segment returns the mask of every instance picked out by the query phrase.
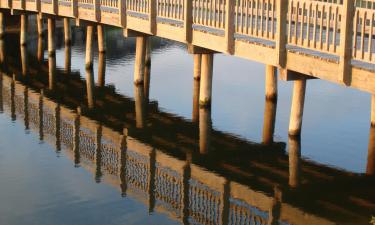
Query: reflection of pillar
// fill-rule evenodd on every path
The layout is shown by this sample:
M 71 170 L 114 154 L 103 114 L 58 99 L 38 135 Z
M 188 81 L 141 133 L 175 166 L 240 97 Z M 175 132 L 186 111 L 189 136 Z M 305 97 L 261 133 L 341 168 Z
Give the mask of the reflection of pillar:
M 273 141 L 274 130 L 275 126 L 276 115 L 277 103 L 277 99 L 271 100 L 266 99 L 265 106 L 264 118 L 263 131 L 263 140 L 262 140 L 264 144 L 271 144 Z
M 149 99 L 150 80 L 151 66 L 151 41 L 148 37 L 146 40 L 146 45 L 145 60 L 144 77 L 144 95 L 146 100 L 148 101 Z
M 1 40 L 4 36 L 5 32 L 5 20 L 4 13 L 2 12 L 0 12 L 0 38 Z
M 193 93 L 193 104 L 192 117 L 192 121 L 194 122 L 198 122 L 199 118 L 199 99 L 200 83 L 199 79 L 194 79 L 193 84 L 194 82 Z
M 60 120 L 61 120 L 60 118 L 61 114 L 60 113 L 61 111 L 60 104 L 57 104 L 56 108 L 55 109 L 55 130 L 56 146 L 56 150 L 58 153 L 61 149 L 61 143 Z
M 199 111 L 199 139 L 200 153 L 202 154 L 206 154 L 209 152 L 211 136 L 212 123 L 211 118 L 211 110 L 208 108 L 200 108 Z
M 375 95 L 372 95 L 371 100 L 371 126 L 374 126 L 375 128 Z
M 104 25 L 102 25 L 98 24 L 97 27 L 97 32 L 98 38 L 97 36 L 98 45 L 98 49 L 99 53 L 102 53 L 106 52 L 106 38 L 105 29 Z
M 87 92 L 88 108 L 93 109 L 95 106 L 95 97 L 94 93 L 95 89 L 95 85 L 94 76 L 92 68 L 88 68 L 87 70 L 86 68 L 86 86 Z
M 98 86 L 100 87 L 104 87 L 105 85 L 105 76 L 106 64 L 105 53 L 101 52 L 99 52 L 98 67 Z
M 65 73 L 68 74 L 71 72 L 71 45 L 65 45 Z
M 55 19 L 51 18 L 48 18 L 48 54 L 50 55 L 54 55 L 55 53 L 55 23 Z
M 42 89 L 39 97 L 39 137 L 40 141 L 43 141 L 44 137 L 43 124 L 44 117 L 43 119 L 43 103 L 44 93 Z
M 43 61 L 44 55 L 43 43 L 43 39 L 40 35 L 38 38 L 38 42 L 37 57 L 38 62 L 41 63 Z
M 2 65 L 5 61 L 5 48 L 3 39 L 0 39 L 0 65 Z
M 228 219 L 229 217 L 229 208 L 230 204 L 229 200 L 230 196 L 230 182 L 227 180 L 226 179 L 224 185 L 222 194 L 220 198 L 221 206 L 220 210 L 221 220 L 221 225 L 227 225 L 229 221 Z
M 93 27 L 92 25 L 88 25 L 87 27 L 86 38 L 86 53 L 85 62 L 86 68 L 92 68 L 93 64 L 93 54 L 92 50 L 93 32 Z
M 143 85 L 135 85 L 134 88 L 135 107 L 136 121 L 136 127 L 139 128 L 144 128 L 145 124 L 145 105 L 144 90 Z
M 121 184 L 120 183 L 121 192 L 121 196 L 124 197 L 126 196 L 127 187 L 126 176 L 126 170 L 127 146 L 127 129 L 124 129 L 124 133 L 121 137 L 120 150 L 120 162 L 119 173 Z
M 288 148 L 289 156 L 289 186 L 293 188 L 297 188 L 299 186 L 301 178 L 301 173 L 300 175 L 301 169 L 301 142 L 300 137 L 289 137 L 288 143 L 289 149 Z
M 213 54 L 202 54 L 201 66 L 201 70 L 200 91 L 200 105 L 205 106 L 210 106 L 211 104 L 212 90 L 212 86 L 213 66 Z
M 201 64 L 202 54 L 194 54 L 194 80 L 199 80 L 201 75 Z
M 4 73 L 0 72 L 0 113 L 3 113 L 4 109 L 3 106 L 4 108 L 3 103 L 3 74 Z
M 155 205 L 155 179 L 156 161 L 156 150 L 153 148 L 150 153 L 149 156 L 149 170 L 148 183 L 147 190 L 148 188 L 149 204 L 149 213 L 152 213 L 154 209 Z
M 28 66 L 27 57 L 27 47 L 25 46 L 21 46 L 20 50 L 21 52 L 21 63 L 22 71 L 22 75 L 25 76 L 27 75 Z
M 136 37 L 136 52 L 134 70 L 134 84 L 143 84 L 144 80 L 145 61 L 146 45 L 146 41 L 147 37 L 143 36 L 140 36 Z
M 80 109 L 77 109 L 77 113 L 74 118 L 73 133 L 73 144 L 74 162 L 76 167 L 78 167 L 80 163 L 79 143 L 79 139 L 80 123 Z
M 277 98 L 277 75 L 276 70 L 278 69 L 274 66 L 270 65 L 266 65 L 266 74 L 265 85 L 266 99 L 269 100 L 276 100 Z
M 41 12 L 40 15 L 39 13 L 36 17 L 37 27 L 38 36 L 41 37 L 43 34 L 43 20 Z
M 293 136 L 297 136 L 300 135 L 301 131 L 302 123 L 303 111 L 305 98 L 306 80 L 297 80 L 293 82 L 295 83 L 294 84 L 292 102 L 290 118 L 289 129 L 289 135 Z
M 366 174 L 374 176 L 375 174 L 375 126 L 371 126 L 370 129 L 369 137 L 368 152 L 367 161 Z
M 56 59 L 55 55 L 51 54 L 48 57 L 48 61 L 49 73 L 48 71 L 49 77 L 49 90 L 54 90 L 55 86 L 56 66 Z
M 187 161 L 185 166 L 183 168 L 182 187 L 181 193 L 182 199 L 181 203 L 182 201 L 181 214 L 182 224 L 189 224 L 189 220 L 188 222 L 189 216 L 189 212 L 190 202 L 189 195 L 190 185 L 189 181 L 191 177 L 191 168 L 190 166 L 191 162 Z
M 29 130 L 29 118 L 28 101 L 28 89 L 25 85 L 24 92 L 24 100 L 23 104 L 24 112 L 24 120 L 25 130 Z
M 20 45 L 26 45 L 27 42 L 26 38 L 27 40 L 27 15 L 25 14 L 21 14 L 20 19 L 21 19 L 20 24 L 21 22 L 20 33 Z
M 16 120 L 15 105 L 15 75 L 13 75 L 13 79 L 11 83 L 11 89 L 10 87 L 11 97 L 11 117 L 12 121 L 15 121 Z
M 271 203 L 269 211 L 268 223 L 266 224 L 271 225 L 277 225 L 279 224 L 280 214 L 281 208 L 282 194 L 281 190 L 277 187 L 274 187 L 274 197 L 272 202 Z
M 66 46 L 71 44 L 71 33 L 70 18 L 64 18 L 64 40 L 65 46 Z
M 98 183 L 100 183 L 102 175 L 101 167 L 102 161 L 101 145 L 102 131 L 102 127 L 103 126 L 99 125 L 96 130 L 96 143 L 95 160 L 96 164 L 95 181 Z

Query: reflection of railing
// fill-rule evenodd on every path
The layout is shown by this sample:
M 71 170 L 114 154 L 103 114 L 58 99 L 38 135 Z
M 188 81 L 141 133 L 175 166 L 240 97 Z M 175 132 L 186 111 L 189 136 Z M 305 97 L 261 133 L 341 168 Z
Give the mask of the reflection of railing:
M 243 203 L 245 198 L 238 198 L 237 194 L 244 191 L 236 191 L 236 185 L 231 185 L 236 196 L 231 196 L 229 183 L 222 177 L 208 172 L 193 164 L 191 170 L 188 163 L 171 157 L 159 151 L 101 125 L 92 120 L 50 100 L 42 94 L 30 90 L 23 85 L 6 76 L 1 76 L 0 104 L 4 109 L 5 113 L 9 113 L 14 118 L 18 118 L 24 121 L 39 132 L 40 138 L 59 148 L 58 144 L 61 143 L 61 149 L 72 155 L 76 164 L 93 164 L 97 167 L 94 170 L 96 175 L 100 177 L 103 171 L 120 186 L 126 185 L 129 193 L 138 193 L 142 196 L 148 195 L 150 206 L 155 205 L 156 209 L 163 211 L 167 210 L 174 218 L 186 218 L 193 223 L 208 224 L 244 224 L 240 221 L 251 219 L 259 224 L 266 224 L 268 211 L 272 205 L 273 198 L 260 193 L 250 192 L 257 199 L 263 199 L 259 207 Z M 250 196 L 244 192 L 242 196 Z M 239 220 L 233 220 L 233 218 L 242 218 Z M 125 156 L 125 160 L 121 159 Z

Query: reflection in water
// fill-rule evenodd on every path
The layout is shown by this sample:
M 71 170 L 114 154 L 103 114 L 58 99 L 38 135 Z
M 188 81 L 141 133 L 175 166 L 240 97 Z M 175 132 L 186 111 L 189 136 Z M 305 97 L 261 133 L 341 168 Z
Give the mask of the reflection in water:
M 67 44 L 65 46 L 65 63 L 64 68 L 66 73 L 69 74 L 71 71 L 71 45 Z
M 95 180 L 120 189 L 121 194 L 146 205 L 149 212 L 167 214 L 171 219 L 187 224 L 330 224 L 338 223 L 367 224 L 373 209 L 374 198 L 372 193 L 375 185 L 371 177 L 355 174 L 307 161 L 301 157 L 301 139 L 290 138 L 288 142 L 289 155 L 285 155 L 285 143 L 274 143 L 273 138 L 277 101 L 266 101 L 264 113 L 263 144 L 255 143 L 218 130 L 213 127 L 210 108 L 199 108 L 199 78 L 194 81 L 192 122 L 161 110 L 153 101 L 148 102 L 149 84 L 145 69 L 144 84 L 134 85 L 134 99 L 122 95 L 105 85 L 105 54 L 99 54 L 99 64 L 98 83 L 102 88 L 95 88 L 93 68 L 86 69 L 85 80 L 81 80 L 78 72 L 72 72 L 67 76 L 62 76 L 69 71 L 66 66 L 63 74 L 56 66 L 56 57 L 50 55 L 48 59 L 48 75 L 45 63 L 37 65 L 30 64 L 30 75 L 27 82 L 21 79 L 16 81 L 16 75 L 24 69 L 10 65 L 0 75 L 0 105 L 5 114 L 10 116 L 12 120 L 24 120 L 26 129 L 39 134 L 41 139 L 53 146 L 73 161 L 75 166 L 85 168 Z M 374 173 L 374 131 L 371 127 L 370 135 L 367 171 L 369 175 Z M 54 92 L 42 92 L 47 87 Z M 349 188 L 344 191 L 339 189 L 344 185 Z M 303 169 L 303 182 L 300 181 Z M 88 110 L 78 108 L 87 106 Z M 70 54 L 66 54 L 70 61 Z
M 375 127 L 373 126 L 370 127 L 369 138 L 368 150 L 367 163 L 366 174 L 374 176 L 375 174 Z

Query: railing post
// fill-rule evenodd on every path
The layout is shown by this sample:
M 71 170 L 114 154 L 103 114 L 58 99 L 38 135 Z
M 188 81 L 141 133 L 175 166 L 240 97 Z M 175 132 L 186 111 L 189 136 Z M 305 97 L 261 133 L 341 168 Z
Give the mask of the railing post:
M 26 8 L 26 0 L 21 0 L 21 7 L 24 11 Z
M 101 15 L 100 4 L 100 0 L 94 0 L 94 6 L 95 20 L 98 22 L 102 21 L 101 20 Z
M 72 15 L 74 18 L 78 18 L 78 0 L 71 0 L 71 5 Z
M 127 26 L 126 23 L 126 9 L 127 11 L 126 6 L 126 0 L 119 0 L 119 6 L 118 4 L 119 10 L 119 21 L 120 25 L 124 28 Z
M 276 26 L 276 44 L 275 48 L 276 52 L 276 63 L 279 67 L 284 68 L 286 65 L 286 46 L 287 20 L 287 12 L 288 6 L 287 1 L 281 0 L 277 0 L 276 5 L 276 19 L 277 17 Z
M 234 46 L 234 12 L 235 0 L 226 0 L 225 22 L 225 37 L 226 49 L 227 53 L 232 54 L 233 54 Z
M 185 38 L 186 42 L 191 43 L 192 41 L 192 25 L 193 21 L 192 14 L 193 10 L 192 5 L 192 0 L 184 0 L 184 20 Z
M 55 15 L 58 15 L 58 0 L 52 0 L 53 12 Z
M 40 18 L 38 17 L 42 18 L 41 9 L 41 0 L 37 0 L 35 1 L 36 3 L 36 9 L 38 13 L 37 18 Z
M 150 7 L 149 10 L 150 29 L 151 34 L 156 34 L 156 30 L 157 22 L 156 20 L 157 16 L 157 0 L 150 0 L 149 3 L 150 4 L 149 7 Z
M 351 83 L 351 64 L 352 52 L 353 30 L 353 20 L 355 9 L 354 0 L 344 0 L 342 7 L 341 21 L 340 34 L 340 49 L 339 54 L 340 52 L 339 71 L 339 75 L 338 80 L 348 85 Z

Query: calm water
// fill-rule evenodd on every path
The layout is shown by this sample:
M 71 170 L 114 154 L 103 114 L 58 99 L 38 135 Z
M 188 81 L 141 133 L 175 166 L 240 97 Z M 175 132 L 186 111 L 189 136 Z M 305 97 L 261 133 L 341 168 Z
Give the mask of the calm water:
M 264 81 L 265 65 L 221 54 L 215 55 L 214 62 L 213 97 L 211 112 L 202 112 L 212 116 L 211 148 L 208 155 L 199 155 L 199 124 L 191 122 L 193 108 L 193 57 L 187 53 L 186 47 L 180 44 L 156 38 L 152 39 L 152 59 L 149 104 L 145 103 L 146 129 L 136 128 L 133 78 L 135 45 L 135 40 L 122 38 L 122 30 L 107 30 L 107 42 L 105 87 L 96 89 L 97 109 L 87 109 L 84 29 L 76 27 L 71 52 L 71 74 L 65 74 L 65 51 L 61 30 L 58 30 L 56 61 L 56 90 L 48 90 L 48 55 L 45 50 L 43 65 L 37 63 L 38 38 L 31 35 L 27 49 L 28 71 L 27 77 L 20 75 L 20 53 L 17 34 L 9 34 L 4 41 L 6 62 L 3 75 L 3 87 L 4 111 L 0 116 L 0 224 L 215 224 L 219 223 L 242 224 L 250 223 L 252 217 L 259 224 L 266 224 L 273 218 L 281 224 L 302 224 L 308 221 L 312 224 L 368 224 L 375 213 L 374 178 L 365 175 L 370 131 L 370 94 L 318 80 L 308 80 L 301 143 L 289 139 L 287 134 L 291 101 L 292 83 L 280 81 L 274 138 L 275 144 L 268 146 L 261 145 L 265 105 L 264 96 Z M 8 85 L 14 72 L 17 83 L 13 93 L 17 96 L 24 96 L 24 89 L 38 93 L 44 88 L 44 95 L 62 108 L 75 110 L 78 105 L 82 108 L 82 115 L 91 120 L 81 120 L 80 126 L 97 123 L 119 135 L 123 127 L 128 127 L 129 135 L 127 154 L 128 163 L 122 165 L 117 154 L 108 157 L 102 152 L 99 171 L 95 152 L 95 131 L 85 128 L 88 134 L 85 140 L 90 144 L 75 152 L 62 140 L 60 144 L 47 139 L 55 130 L 46 128 L 41 136 L 37 124 L 33 129 L 32 112 L 28 116 L 30 120 L 25 130 L 25 116 L 17 105 L 12 111 L 11 95 L 12 87 Z M 300 168 L 300 185 L 294 188 L 290 187 L 288 149 L 298 149 L 299 143 L 302 157 Z M 185 168 L 186 161 L 192 162 L 188 192 L 184 193 L 184 176 L 181 167 Z M 98 55 L 94 55 L 94 71 L 95 82 L 98 78 Z M 102 143 L 116 145 L 112 139 L 103 135 Z M 282 197 L 274 199 L 274 186 L 282 193 Z M 69 134 L 74 137 L 74 117 L 69 123 L 72 127 Z M 146 148 L 149 159 L 139 152 Z M 168 166 L 168 162 L 179 168 L 175 169 Z M 122 177 L 121 167 L 127 173 Z M 152 173 L 155 178 L 154 182 L 150 181 Z M 185 193 L 190 200 L 185 201 Z

